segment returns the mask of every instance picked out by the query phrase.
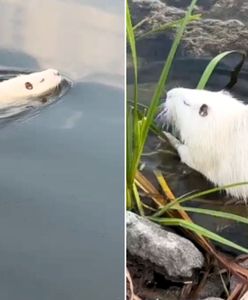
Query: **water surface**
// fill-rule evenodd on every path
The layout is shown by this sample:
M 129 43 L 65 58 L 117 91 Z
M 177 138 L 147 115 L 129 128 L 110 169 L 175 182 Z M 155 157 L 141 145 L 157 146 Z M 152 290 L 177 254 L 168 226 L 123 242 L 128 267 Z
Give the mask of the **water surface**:
M 56 68 L 73 80 L 74 86 L 59 102 L 43 110 L 35 117 L 11 123 L 0 130 L 0 162 L 1 166 L 0 179 L 0 298 L 9 300 L 54 299 L 122 299 L 123 291 L 123 205 L 124 201 L 123 152 L 124 113 L 123 84 L 123 45 L 124 41 L 122 1 L 96 1 L 50 0 L 43 1 L 37 7 L 37 1 L 1 0 L 0 25 L 0 65 L 36 71 L 50 67 Z

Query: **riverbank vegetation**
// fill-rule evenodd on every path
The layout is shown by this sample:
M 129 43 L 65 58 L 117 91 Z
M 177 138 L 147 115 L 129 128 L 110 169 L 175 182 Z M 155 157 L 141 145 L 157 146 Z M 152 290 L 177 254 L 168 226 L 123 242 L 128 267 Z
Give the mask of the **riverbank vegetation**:
M 176 34 L 159 79 L 152 98 L 148 107 L 140 106 L 139 96 L 138 55 L 136 47 L 136 39 L 135 30 L 139 24 L 132 25 L 132 15 L 127 2 L 127 11 L 126 20 L 128 47 L 131 54 L 134 75 L 133 92 L 131 96 L 127 94 L 127 109 L 126 132 L 127 136 L 126 151 L 126 200 L 127 210 L 131 210 L 135 211 L 142 216 L 162 225 L 177 227 L 183 235 L 194 241 L 204 252 L 206 256 L 217 261 L 219 266 L 229 272 L 238 276 L 245 283 L 240 285 L 238 290 L 235 295 L 228 295 L 229 299 L 240 299 L 245 290 L 246 283 L 248 280 L 248 271 L 234 261 L 229 259 L 225 254 L 217 251 L 212 241 L 222 244 L 228 247 L 234 248 L 242 253 L 248 254 L 248 249 L 245 248 L 193 222 L 189 214 L 192 212 L 203 215 L 207 215 L 231 220 L 248 225 L 248 219 L 244 217 L 230 213 L 208 209 L 192 207 L 190 205 L 184 206 L 185 202 L 190 203 L 195 200 L 224 189 L 247 183 L 235 183 L 232 185 L 187 194 L 176 198 L 161 170 L 155 170 L 153 175 L 159 186 L 159 190 L 155 185 L 142 171 L 142 155 L 149 133 L 155 133 L 163 139 L 167 139 L 156 125 L 155 120 L 163 93 L 166 89 L 174 59 L 183 36 L 187 24 L 199 16 L 192 13 L 198 0 L 193 0 L 190 5 L 186 13 L 184 18 L 170 24 L 165 25 L 161 30 L 169 30 L 172 28 L 176 29 Z M 202 75 L 196 88 L 199 89 L 204 89 L 216 67 L 223 58 L 236 52 L 231 50 L 226 52 L 221 53 L 211 60 Z M 149 198 L 152 204 L 148 205 L 145 199 Z M 147 32 L 147 36 L 157 32 Z M 192 286 L 192 290 L 197 287 Z M 130 282 L 130 273 L 128 276 Z

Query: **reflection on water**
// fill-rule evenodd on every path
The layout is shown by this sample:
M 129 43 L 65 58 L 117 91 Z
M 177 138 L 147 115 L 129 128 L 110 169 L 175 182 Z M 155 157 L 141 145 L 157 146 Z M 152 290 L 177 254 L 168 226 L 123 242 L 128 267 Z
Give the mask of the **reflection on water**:
M 6 299 L 86 299 L 121 299 L 123 272 L 121 264 L 123 257 L 123 245 L 121 244 L 122 220 L 122 207 L 123 179 L 120 175 L 124 167 L 122 160 L 124 145 L 121 133 L 123 120 L 111 115 L 122 116 L 122 91 L 108 88 L 98 84 L 76 84 L 71 91 L 71 95 L 33 119 L 17 125 L 5 127 L 0 134 L 1 151 L 0 160 L 1 167 L 0 178 L 1 197 L 0 206 L 0 273 L 4 279 L 0 284 L 0 296 L 10 295 Z
M 44 110 L 34 117 L 10 124 L 0 130 L 0 162 L 1 166 L 0 177 L 0 298 L 9 300 L 50 299 L 56 300 L 101 299 L 123 299 L 123 266 L 124 248 L 122 244 L 124 191 L 123 164 L 124 101 L 123 90 L 123 14 L 112 13 L 117 9 L 110 10 L 102 9 L 105 1 L 99 0 L 100 6 L 94 0 L 94 8 L 89 2 L 72 0 L 48 0 L 40 2 L 38 6 L 36 0 L 0 0 L 0 64 L 34 71 L 51 67 L 56 68 L 73 80 L 74 86 L 60 101 Z
M 37 0 L 22 1 L 18 0 L 1 0 L 0 38 L 0 47 L 6 48 L 19 51 L 20 49 L 24 52 L 36 58 L 41 68 L 44 69 L 51 67 L 67 72 L 74 79 L 89 77 L 94 78 L 94 74 L 101 74 L 99 81 L 103 81 L 105 77 L 103 74 L 108 75 L 108 83 L 122 85 L 124 48 L 123 15 L 114 14 L 103 10 L 95 6 L 86 5 L 81 1 L 71 1 L 49 0 L 42 1 L 37 8 Z M 0 57 L 0 64 L 4 63 Z

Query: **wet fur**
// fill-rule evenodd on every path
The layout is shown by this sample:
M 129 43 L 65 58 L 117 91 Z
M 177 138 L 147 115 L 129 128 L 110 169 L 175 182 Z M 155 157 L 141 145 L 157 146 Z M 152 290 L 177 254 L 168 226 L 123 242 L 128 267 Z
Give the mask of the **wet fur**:
M 51 69 L 47 69 L 47 70 L 19 76 L 2 82 L 0 82 L 0 109 L 4 109 L 13 106 L 26 106 L 28 105 L 37 106 L 41 105 L 45 103 L 44 98 L 45 97 L 50 94 L 57 90 L 60 83 L 62 79 L 57 70 Z M 32 89 L 27 89 L 25 86 L 26 82 L 32 84 Z
M 213 92 L 209 91 L 179 88 L 176 88 L 169 91 L 161 113 L 158 118 L 166 125 L 172 125 L 179 134 L 180 141 L 170 134 L 166 133 L 167 136 L 177 150 L 182 161 L 192 168 L 200 172 L 216 185 L 220 186 L 248 181 L 248 106 L 236 99 L 230 94 L 226 92 Z M 248 195 L 248 184 L 243 186 L 227 189 L 227 193 L 239 199 L 247 199 Z M 208 109 L 206 117 L 201 116 L 199 112 L 203 104 L 207 105 Z

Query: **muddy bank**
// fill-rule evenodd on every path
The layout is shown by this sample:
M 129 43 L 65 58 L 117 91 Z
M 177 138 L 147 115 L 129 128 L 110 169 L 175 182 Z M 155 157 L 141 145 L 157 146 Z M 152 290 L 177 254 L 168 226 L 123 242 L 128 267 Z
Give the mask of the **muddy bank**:
M 197 57 L 208 56 L 213 56 L 220 52 L 232 49 L 248 51 L 248 22 L 247 17 L 248 9 L 248 5 L 245 0 L 235 1 L 205 1 L 208 5 L 204 4 L 201 0 L 195 10 L 195 14 L 201 14 L 201 19 L 190 23 L 187 27 L 183 40 L 183 46 L 185 54 Z M 164 24 L 183 18 L 187 5 L 182 5 L 182 1 L 177 1 L 173 7 L 173 1 L 147 0 L 142 1 L 138 0 L 131 0 L 131 7 L 134 24 L 136 24 L 143 20 L 145 20 L 137 29 L 137 35 L 140 36 L 146 32 L 157 29 Z M 172 40 L 176 33 L 171 31 L 167 34 Z M 150 36 L 145 39 L 156 39 L 156 36 Z
M 231 293 L 241 281 L 237 276 L 229 276 L 228 272 L 219 268 L 218 264 L 212 263 L 207 258 L 204 258 L 202 254 L 191 241 L 177 234 L 170 229 L 162 227 L 132 212 L 126 212 L 127 241 L 127 299 L 132 299 L 153 300 L 157 299 L 178 300 L 185 299 L 206 300 L 210 297 L 222 297 L 226 299 L 226 293 L 225 286 Z M 247 258 L 239 262 L 244 268 L 248 268 L 248 261 Z

